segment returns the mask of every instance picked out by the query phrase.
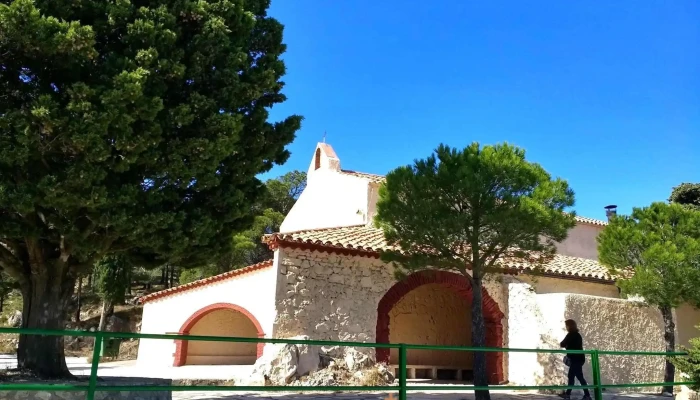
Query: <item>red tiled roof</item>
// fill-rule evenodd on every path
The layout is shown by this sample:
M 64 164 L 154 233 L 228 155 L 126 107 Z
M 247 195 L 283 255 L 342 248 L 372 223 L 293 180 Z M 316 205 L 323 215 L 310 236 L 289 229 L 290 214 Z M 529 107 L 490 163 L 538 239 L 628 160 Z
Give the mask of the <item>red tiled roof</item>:
M 283 246 L 323 250 L 345 254 L 353 254 L 377 257 L 381 251 L 393 249 L 386 243 L 382 230 L 362 225 L 364 226 L 357 226 L 321 229 L 266 235 L 262 240 L 273 248 Z M 543 266 L 535 270 L 534 266 L 522 261 L 505 262 L 503 268 L 525 272 L 535 272 L 558 276 L 564 278 L 577 278 L 608 282 L 615 281 L 609 274 L 606 268 L 595 260 L 556 254 L 553 259 Z
M 142 304 L 179 293 L 233 278 L 255 271 L 271 267 L 273 263 L 272 259 L 259 263 L 207 278 L 195 281 L 175 287 L 156 292 L 141 297 L 137 300 Z
M 385 176 L 366 173 L 348 170 L 341 170 L 340 173 L 346 175 L 348 175 L 368 180 L 373 183 L 377 183 L 381 184 L 386 180 Z M 598 226 L 604 226 L 608 225 L 608 221 L 599 220 L 591 218 L 579 216 L 576 216 L 575 219 L 578 223 L 591 225 Z
M 591 218 L 579 216 L 575 217 L 576 222 L 597 226 L 607 226 L 608 222 L 607 221 L 599 220 Z
M 344 175 L 348 175 L 364 179 L 366 179 L 373 183 L 381 183 L 385 181 L 385 177 L 381 175 L 378 175 L 360 172 L 348 170 L 341 170 L 340 173 Z

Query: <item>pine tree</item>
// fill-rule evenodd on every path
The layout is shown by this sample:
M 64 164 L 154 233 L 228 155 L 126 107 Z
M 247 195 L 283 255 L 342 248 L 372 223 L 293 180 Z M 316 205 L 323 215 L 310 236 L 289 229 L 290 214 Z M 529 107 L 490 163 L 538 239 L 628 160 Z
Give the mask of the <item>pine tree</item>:
M 376 222 L 383 230 L 388 243 L 396 246 L 397 250 L 384 252 L 382 256 L 383 261 L 396 263 L 402 273 L 429 268 L 448 270 L 462 274 L 472 284 L 472 341 L 474 347 L 483 347 L 485 343 L 485 324 L 483 312 L 482 285 L 488 274 L 504 272 L 500 265 L 504 259 L 529 262 L 534 268 L 550 259 L 555 250 L 555 242 L 563 240 L 574 225 L 574 214 L 565 214 L 564 209 L 574 205 L 574 193 L 564 180 L 552 178 L 540 165 L 526 161 L 524 150 L 505 144 L 481 147 L 477 142 L 461 150 L 442 145 L 429 158 L 417 161 L 411 166 L 401 167 L 387 174 L 386 183 L 380 188 Z M 474 352 L 474 383 L 478 386 L 487 386 L 486 353 Z M 489 391 L 476 391 L 477 399 L 490 399 Z

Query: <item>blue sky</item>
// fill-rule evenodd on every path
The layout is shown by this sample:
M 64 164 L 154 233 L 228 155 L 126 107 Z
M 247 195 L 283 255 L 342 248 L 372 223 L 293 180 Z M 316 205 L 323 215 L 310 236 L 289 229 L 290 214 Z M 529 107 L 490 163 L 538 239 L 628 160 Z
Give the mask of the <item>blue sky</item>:
M 380 174 L 428 155 L 440 143 L 463 147 L 473 141 L 488 144 L 507 141 L 526 149 L 528 159 L 542 164 L 551 174 L 567 179 L 576 193 L 578 215 L 604 219 L 604 205 L 617 204 L 621 213 L 628 213 L 632 207 L 667 199 L 672 187 L 683 181 L 700 181 L 700 5 L 697 1 L 524 1 L 406 0 L 274 0 L 270 13 L 285 25 L 287 102 L 272 109 L 274 120 L 295 112 L 306 118 L 296 140 L 290 147 L 292 158 L 263 177 L 273 177 L 294 169 L 307 170 L 315 146 L 325 131 L 344 168 Z

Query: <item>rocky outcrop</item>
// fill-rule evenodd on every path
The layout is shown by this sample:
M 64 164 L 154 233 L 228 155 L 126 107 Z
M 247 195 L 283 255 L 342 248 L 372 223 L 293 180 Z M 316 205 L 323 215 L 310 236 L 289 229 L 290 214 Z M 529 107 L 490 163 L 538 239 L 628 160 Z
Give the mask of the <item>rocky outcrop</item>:
M 303 344 L 269 344 L 264 347 L 263 355 L 255 363 L 249 384 L 254 385 L 259 385 L 269 383 L 272 385 L 286 385 L 296 378 L 304 376 L 319 369 L 321 361 L 320 350 L 318 346 L 311 346 Z M 309 336 L 297 336 L 289 339 L 305 340 L 309 340 Z
M 265 348 L 262 357 L 258 359 L 247 385 L 302 386 L 333 386 L 355 384 L 365 384 L 360 382 L 371 381 L 373 386 L 384 385 L 393 382 L 394 378 L 385 366 L 381 364 L 377 365 L 371 356 L 353 348 L 341 348 L 337 347 L 321 348 L 304 344 L 268 344 Z M 308 336 L 297 336 L 289 339 L 308 340 Z

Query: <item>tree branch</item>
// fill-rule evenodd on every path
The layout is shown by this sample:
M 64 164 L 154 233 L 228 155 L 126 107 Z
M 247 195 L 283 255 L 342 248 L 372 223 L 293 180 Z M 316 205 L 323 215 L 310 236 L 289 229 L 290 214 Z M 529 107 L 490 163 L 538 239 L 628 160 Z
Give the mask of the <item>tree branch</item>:
M 2 266 L 2 269 L 11 276 L 19 281 L 24 281 L 26 278 L 24 273 L 24 269 L 18 257 L 9 250 L 4 243 L 0 245 L 0 266 Z

